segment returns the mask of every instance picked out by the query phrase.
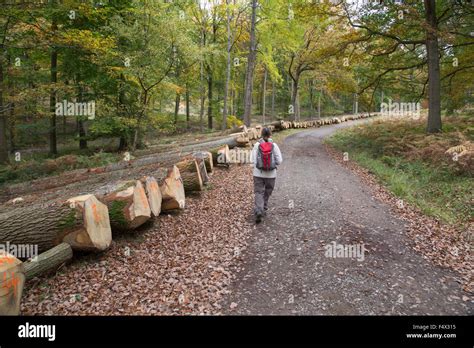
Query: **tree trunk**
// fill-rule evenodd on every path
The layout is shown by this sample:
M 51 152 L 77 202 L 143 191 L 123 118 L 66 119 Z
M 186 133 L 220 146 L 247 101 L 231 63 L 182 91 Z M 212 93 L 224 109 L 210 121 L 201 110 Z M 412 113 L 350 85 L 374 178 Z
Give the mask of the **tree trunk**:
M 57 155 L 57 145 L 56 112 L 56 86 L 52 86 L 50 94 L 50 111 L 51 113 L 50 118 L 49 141 L 49 151 L 51 155 Z M 57 49 L 53 46 L 51 55 L 50 78 L 50 82 L 53 84 L 57 83 L 57 72 L 58 54 Z M 57 29 L 57 25 L 53 19 L 52 30 L 53 34 Z
M 319 94 L 318 97 L 318 119 L 322 118 L 321 117 L 321 101 L 322 89 L 321 89 Z
M 226 76 L 224 94 L 224 102 L 223 111 L 222 128 L 223 130 L 227 129 L 228 104 L 229 94 L 229 88 L 231 77 L 231 50 L 232 44 L 231 19 L 229 4 L 230 4 L 229 0 L 226 0 L 227 26 L 227 53 L 226 72 Z
M 20 303 L 25 280 L 24 270 L 22 262 L 12 255 L 2 252 L 0 255 L 0 316 L 5 315 L 12 316 L 19 315 L 20 311 Z
M 180 173 L 179 169 L 175 166 L 174 166 L 168 170 L 166 176 L 160 183 L 160 187 L 162 195 L 162 204 L 161 208 L 164 212 L 177 209 L 185 209 L 185 193 L 182 179 Z
M 179 170 L 182 179 L 185 192 L 202 191 L 203 187 L 202 176 L 201 178 L 199 166 L 195 159 L 191 159 L 189 160 L 185 160 L 180 162 L 175 165 Z
M 230 161 L 229 146 L 227 145 L 223 145 L 211 150 L 210 151 L 211 155 L 212 153 L 214 165 L 223 165 L 228 166 Z
M 86 135 L 87 137 L 85 126 L 85 120 L 83 115 L 79 115 L 78 117 L 77 115 L 78 123 L 79 143 L 79 147 L 82 151 L 83 150 L 87 149 L 87 142 Z M 83 91 L 82 86 L 79 86 L 78 91 L 78 102 L 83 102 Z M 81 75 L 77 74 L 77 82 L 79 85 L 80 81 L 80 76 Z
M 314 91 L 313 80 L 310 80 L 309 86 L 310 104 L 310 117 L 311 121 L 313 119 L 314 111 Z
M 264 75 L 263 84 L 262 89 L 263 87 L 262 94 L 262 124 L 265 124 L 266 102 L 266 93 L 267 75 L 267 69 L 265 65 L 264 70 Z
M 66 263 L 73 258 L 73 252 L 71 246 L 66 243 L 62 243 L 58 245 L 39 255 L 35 259 L 24 262 L 24 269 L 26 280 L 29 280 L 38 276 L 47 274 L 58 269 L 58 268 Z
M 146 119 L 146 115 L 148 102 L 148 90 L 143 90 L 142 93 L 143 93 L 142 102 L 142 109 L 137 118 L 137 124 L 135 127 L 133 141 L 132 146 L 132 150 L 136 150 L 138 147 L 142 147 L 142 133 L 141 135 L 142 130 L 141 127 L 142 119 Z
M 85 121 L 81 116 L 78 117 L 79 142 L 79 146 L 81 150 L 87 149 L 88 147 L 86 136 L 87 136 L 84 123 Z
M 146 222 L 151 218 L 151 211 L 146 193 L 141 181 L 130 181 L 132 182 L 122 183 L 122 186 L 130 186 L 125 189 L 121 188 L 116 191 L 99 198 L 102 202 L 106 204 L 109 210 L 110 224 L 113 231 L 126 231 L 133 230 L 144 224 Z
M 200 113 L 199 118 L 200 116 L 200 131 L 202 132 L 204 127 L 203 123 L 204 123 L 203 117 L 204 119 L 205 98 L 204 74 L 204 64 L 201 58 L 200 65 Z M 204 47 L 206 42 L 206 38 L 204 30 L 202 32 L 202 47 Z
M 9 132 L 10 152 L 10 153 L 14 154 L 16 146 L 15 145 L 15 129 L 16 125 L 15 112 L 15 103 L 11 102 L 9 120 L 8 124 Z
M 251 19 L 250 38 L 248 60 L 247 69 L 245 77 L 245 86 L 244 109 L 244 124 L 249 127 L 251 122 L 252 104 L 253 84 L 255 67 L 256 61 L 257 50 L 256 35 L 256 22 L 257 0 L 252 0 L 252 10 Z
M 299 121 L 300 117 L 299 116 L 299 95 L 298 97 L 299 91 L 299 75 L 295 76 L 295 80 L 292 79 L 293 82 L 292 95 L 291 105 L 293 105 L 293 112 L 294 110 L 293 119 L 295 121 Z
M 128 147 L 128 141 L 126 137 L 122 135 L 123 136 L 120 136 L 118 151 L 123 151 L 127 149 Z
M 271 111 L 272 119 L 275 119 L 276 115 L 275 114 L 275 94 L 276 96 L 275 85 L 274 80 L 272 80 L 272 98 Z
M 19 208 L 0 214 L 0 243 L 25 244 L 37 244 L 40 252 L 47 250 L 63 242 L 70 244 L 74 250 L 101 251 L 109 247 L 112 239 L 107 207 L 101 203 L 92 195 L 85 195 L 72 198 L 66 202 L 54 203 L 46 207 L 33 205 Z
M 200 175 L 202 180 L 202 182 L 204 185 L 208 184 L 209 180 L 209 177 L 207 172 L 205 160 L 204 158 L 196 157 L 193 156 L 193 158 L 196 162 L 198 166 Z
M 212 95 L 213 89 L 213 85 L 212 72 L 208 66 L 208 110 L 207 114 L 208 122 L 208 129 L 212 129 L 213 127 L 213 102 L 212 104 L 213 97 L 213 93 Z
M 426 19 L 428 25 L 426 31 L 426 43 L 428 59 L 429 98 L 429 108 L 427 128 L 427 133 L 434 133 L 441 132 L 442 128 L 441 114 L 440 79 L 438 32 L 437 34 L 438 26 L 436 12 L 436 0 L 424 0 Z
M 3 99 L 4 91 L 4 87 L 3 64 L 3 46 L 2 51 L 0 57 L 0 164 L 5 164 L 9 163 L 9 160 L 7 144 L 7 125 L 6 112 Z
M 190 96 L 189 87 L 187 83 L 186 86 L 186 92 L 185 96 L 186 102 L 186 129 L 190 130 Z
M 175 102 L 174 119 L 174 125 L 176 126 L 178 122 L 178 118 L 180 102 L 180 97 L 181 97 L 180 93 L 176 93 Z
M 161 211 L 162 197 L 161 191 L 158 184 L 157 180 L 153 177 L 147 176 L 141 180 L 144 185 L 150 208 L 153 217 L 158 217 Z
M 209 174 L 213 172 L 213 162 L 212 155 L 210 152 L 206 151 L 200 151 L 192 154 L 192 156 L 193 158 L 203 160 L 206 168 L 206 172 Z

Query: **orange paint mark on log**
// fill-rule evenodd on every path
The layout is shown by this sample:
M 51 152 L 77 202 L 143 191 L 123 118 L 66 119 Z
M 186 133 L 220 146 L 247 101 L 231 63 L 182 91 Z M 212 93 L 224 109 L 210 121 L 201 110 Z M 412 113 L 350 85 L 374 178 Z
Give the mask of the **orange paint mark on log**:
M 12 264 L 16 261 L 13 258 L 9 257 L 2 257 L 0 260 L 0 265 L 4 263 Z
M 12 276 L 8 281 L 7 278 L 6 272 L 4 272 L 2 286 L 2 288 L 7 288 L 5 289 L 10 290 L 13 286 L 13 293 L 15 298 L 17 294 L 17 288 L 20 281 L 19 276 L 14 272 L 10 273 L 12 274 Z
M 148 199 L 147 198 L 144 190 L 140 190 L 140 198 L 142 202 L 142 203 L 145 207 L 148 203 Z
M 96 203 L 93 203 L 91 208 L 92 208 L 93 215 L 94 219 L 94 221 L 97 225 L 98 223 L 99 225 L 100 219 L 101 221 L 100 216 L 97 210 L 97 206 Z

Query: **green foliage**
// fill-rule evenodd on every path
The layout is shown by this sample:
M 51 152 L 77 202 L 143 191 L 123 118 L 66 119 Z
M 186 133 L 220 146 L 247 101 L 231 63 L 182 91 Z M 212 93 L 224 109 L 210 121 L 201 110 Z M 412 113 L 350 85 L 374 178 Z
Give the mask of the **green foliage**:
M 375 122 L 365 126 L 355 127 L 339 132 L 326 141 L 340 151 L 349 153 L 350 158 L 369 170 L 391 191 L 400 198 L 417 206 L 424 212 L 452 224 L 468 222 L 474 217 L 474 210 L 471 203 L 474 198 L 472 187 L 472 173 L 468 168 L 460 170 L 450 156 L 446 156 L 445 151 L 458 142 L 474 139 L 468 132 L 473 123 L 465 118 L 446 118 L 442 121 L 447 125 L 443 134 L 426 138 L 424 133 L 423 120 L 417 121 Z

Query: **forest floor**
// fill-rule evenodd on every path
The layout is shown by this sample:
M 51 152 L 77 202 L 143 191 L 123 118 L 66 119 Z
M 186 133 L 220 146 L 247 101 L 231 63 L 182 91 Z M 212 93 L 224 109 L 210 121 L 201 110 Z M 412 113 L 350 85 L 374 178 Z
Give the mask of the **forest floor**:
M 198 195 L 187 197 L 187 207 L 184 212 L 174 215 L 165 215 L 131 235 L 115 238 L 110 249 L 100 255 L 85 255 L 57 272 L 54 276 L 43 277 L 27 284 L 22 305 L 22 315 L 63 315 L 202 314 L 325 314 L 330 315 L 473 314 L 471 294 L 462 290 L 462 275 L 450 269 L 437 266 L 435 256 L 415 250 L 419 243 L 412 233 L 412 223 L 427 226 L 416 233 L 428 234 L 433 225 L 418 214 L 405 216 L 394 207 L 394 202 L 380 194 L 381 189 L 337 160 L 338 155 L 327 151 L 323 139 L 339 128 L 350 126 L 351 122 L 298 132 L 288 137 L 281 146 L 284 158 L 267 218 L 259 225 L 254 224 L 252 214 L 253 197 L 251 171 L 248 166 L 233 166 L 229 169 L 218 168 L 212 177 L 209 188 Z M 327 258 L 325 246 L 334 242 L 341 245 L 364 245 L 365 251 L 362 258 Z

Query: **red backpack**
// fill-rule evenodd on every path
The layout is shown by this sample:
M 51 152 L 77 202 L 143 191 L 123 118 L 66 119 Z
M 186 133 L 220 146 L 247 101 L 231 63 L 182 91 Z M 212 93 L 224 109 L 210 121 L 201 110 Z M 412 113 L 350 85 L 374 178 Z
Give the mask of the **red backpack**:
M 256 163 L 256 168 L 265 171 L 271 171 L 277 168 L 276 167 L 273 151 L 274 146 L 273 142 L 267 142 L 263 140 L 260 140 L 257 154 Z

